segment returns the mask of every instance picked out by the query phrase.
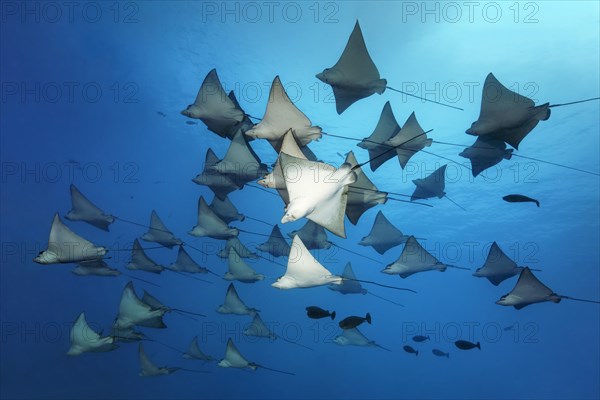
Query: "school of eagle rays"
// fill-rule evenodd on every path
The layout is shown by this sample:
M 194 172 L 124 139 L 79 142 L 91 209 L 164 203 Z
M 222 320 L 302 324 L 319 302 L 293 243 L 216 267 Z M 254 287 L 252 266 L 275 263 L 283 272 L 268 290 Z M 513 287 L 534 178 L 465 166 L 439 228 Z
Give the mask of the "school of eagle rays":
M 269 296 L 269 291 L 325 286 L 342 294 L 370 294 L 398 305 L 396 301 L 369 292 L 362 284 L 389 288 L 388 293 L 411 292 L 407 296 L 419 296 L 413 290 L 388 283 L 360 280 L 349 262 L 339 276 L 321 264 L 310 252 L 315 249 L 327 249 L 333 246 L 360 256 L 339 241 L 346 238 L 346 218 L 355 226 L 364 213 L 391 200 L 432 207 L 426 200 L 435 198 L 451 200 L 445 192 L 445 164 L 425 178 L 414 180 L 414 193 L 407 195 L 379 190 L 363 170 L 367 163 L 373 173 L 382 165 L 396 158 L 402 170 L 416 153 L 423 152 L 434 144 L 456 145 L 433 140 L 421 126 L 413 111 L 402 126 L 396 121 L 390 101 L 386 102 L 372 134 L 362 140 L 324 132 L 290 101 L 279 75 L 274 78 L 263 118 L 253 118 L 243 111 L 233 92 L 225 93 L 215 69 L 206 75 L 193 103 L 181 112 L 185 117 L 202 121 L 209 130 L 229 142 L 229 149 L 221 160 L 210 148 L 206 151 L 202 169 L 192 181 L 209 188 L 213 195 L 208 199 L 205 193 L 198 198 L 197 220 L 187 235 L 218 241 L 223 245 L 218 255 L 227 265 L 227 272 L 220 274 L 194 260 L 193 251 L 204 252 L 172 233 L 153 209 L 148 225 L 107 213 L 72 184 L 70 188 L 72 208 L 63 218 L 56 212 L 52 220 L 47 248 L 33 260 L 41 264 L 76 264 L 72 272 L 79 276 L 127 277 L 148 284 L 144 277 L 169 271 L 207 282 L 197 275 L 213 275 L 229 282 L 223 285 L 223 299 L 212 299 L 216 313 L 243 316 L 251 319 L 243 335 L 283 340 L 308 350 L 315 349 L 279 336 L 264 323 L 259 310 L 252 307 L 252 296 L 241 299 L 235 285 L 254 284 L 253 296 Z M 538 124 L 550 118 L 552 108 L 599 99 L 595 98 L 560 104 L 535 104 L 532 100 L 508 89 L 491 73 L 485 78 L 481 99 L 480 115 L 465 132 L 476 137 L 474 144 L 465 147 L 458 155 L 470 161 L 473 176 L 513 156 L 519 145 Z M 137 343 L 141 376 L 167 375 L 178 371 L 211 372 L 174 366 L 160 367 L 146 355 L 143 343 L 154 341 L 138 328 L 165 329 L 165 314 L 174 313 L 195 319 L 209 317 L 199 312 L 180 309 L 164 304 L 146 289 L 141 296 L 130 279 L 124 286 L 116 316 L 107 336 L 94 331 L 88 324 L 84 312 L 77 316 L 71 330 L 69 355 L 111 351 L 133 342 Z M 394 89 L 383 79 L 369 54 L 358 21 L 337 63 L 315 76 L 332 87 L 337 113 L 341 114 L 359 100 Z M 513 288 L 495 302 L 518 309 L 537 303 L 548 302 L 558 303 L 564 299 L 595 303 L 599 301 L 558 294 L 547 285 L 558 286 L 560 282 L 543 282 L 526 266 L 518 266 L 494 241 L 484 264 L 472 274 L 497 286 L 506 280 L 517 277 Z M 404 233 L 379 209 L 371 230 L 357 245 L 371 247 L 380 255 L 399 246 L 404 246 L 396 262 L 381 266 L 381 273 L 407 278 L 416 273 L 468 268 L 446 264 L 429 253 L 415 236 Z M 146 228 L 146 232 L 133 242 L 130 261 L 122 272 L 106 263 L 108 248 L 90 242 L 73 231 L 62 219 L 72 222 L 81 221 L 108 232 L 111 224 L 118 221 Z M 224 368 L 261 369 L 294 375 L 281 365 L 276 369 L 257 360 L 248 360 L 229 337 L 221 358 L 205 354 L 197 337 L 181 339 L 190 342 L 188 350 L 179 350 L 175 345 L 163 344 L 189 359 L 210 362 Z M 227 195 L 246 186 L 262 190 L 280 197 L 285 206 L 280 221 L 262 221 L 259 216 L 240 214 Z M 351 150 L 347 152 L 343 163 L 338 167 L 318 160 L 309 147 L 322 136 L 355 141 L 358 147 L 368 152 L 368 161 L 360 164 Z M 390 350 L 364 335 L 356 326 L 372 318 L 368 313 L 366 318 L 349 317 L 333 343 Z M 249 250 L 239 238 L 240 232 L 256 234 L 243 228 L 246 218 L 262 222 L 272 227 L 263 244 Z M 149 242 L 161 248 L 178 249 L 172 264 L 164 266 L 154 261 L 142 244 Z M 244 259 L 259 259 L 285 267 L 285 274 L 274 280 L 255 270 Z M 268 140 L 278 156 L 271 168 L 261 162 L 251 145 L 252 140 Z M 281 229 L 287 222 L 307 220 L 303 227 L 284 236 Z M 503 197 L 507 202 L 540 202 L 524 195 L 514 194 Z M 459 340 L 455 345 L 461 349 L 482 348 L 478 345 Z M 309 307 L 311 312 L 334 318 L 336 313 Z M 457 106 L 421 99 L 442 106 L 462 110 Z M 566 167 L 580 172 L 598 176 L 598 172 Z M 435 349 L 433 355 L 449 357 L 448 353 Z M 404 346 L 405 351 L 419 355 L 411 346 Z M 316 301 L 307 296 L 304 307 Z M 340 239 L 331 242 L 327 231 Z

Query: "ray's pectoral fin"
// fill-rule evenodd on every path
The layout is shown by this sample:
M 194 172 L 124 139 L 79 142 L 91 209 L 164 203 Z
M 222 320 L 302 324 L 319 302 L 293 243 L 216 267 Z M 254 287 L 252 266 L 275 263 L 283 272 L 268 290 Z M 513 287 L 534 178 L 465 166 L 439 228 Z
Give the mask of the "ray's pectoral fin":
M 318 205 L 307 217 L 309 219 L 325 228 L 339 237 L 346 238 L 344 221 L 348 195 L 348 185 L 356 182 L 357 177 L 355 172 L 351 170 L 350 164 L 343 164 L 340 168 L 331 175 L 331 183 L 334 184 L 340 183 L 344 185 L 335 195 Z
M 356 91 L 354 90 L 342 88 L 338 86 L 333 86 L 333 91 L 336 103 L 336 110 L 338 114 L 341 114 L 354 103 L 359 100 L 363 98 L 364 96 L 357 95 Z
M 345 207 L 347 197 L 347 193 L 342 193 L 339 197 L 333 198 L 317 207 L 312 213 L 307 216 L 307 218 L 320 225 L 334 234 L 343 238 L 346 238 L 344 223 Z

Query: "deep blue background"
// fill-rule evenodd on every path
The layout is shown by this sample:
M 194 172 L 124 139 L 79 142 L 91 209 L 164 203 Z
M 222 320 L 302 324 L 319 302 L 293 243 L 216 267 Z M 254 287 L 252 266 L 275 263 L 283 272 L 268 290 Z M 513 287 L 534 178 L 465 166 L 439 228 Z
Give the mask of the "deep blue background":
M 360 138 L 370 134 L 387 99 L 401 125 L 412 111 L 435 140 L 469 144 L 474 140 L 463 133 L 478 116 L 482 82 L 490 71 L 508 87 L 535 99 L 536 103 L 560 103 L 599 95 L 599 7 L 597 2 L 478 3 L 470 17 L 468 8 L 428 2 L 429 15 L 421 2 L 277 3 L 271 18 L 266 4 L 177 2 L 79 3 L 70 17 L 68 7 L 59 4 L 60 18 L 46 3 L 26 3 L 33 14 L 23 13 L 24 2 L 2 2 L 1 61 L 2 97 L 0 119 L 2 169 L 1 216 L 2 225 L 0 395 L 4 398 L 162 398 L 166 397 L 281 398 L 316 397 L 343 398 L 532 398 L 599 398 L 599 309 L 596 305 L 572 302 L 536 305 L 518 311 L 493 304 L 513 287 L 514 278 L 496 287 L 463 271 L 430 272 L 402 280 L 378 272 L 400 255 L 400 247 L 381 255 L 355 244 L 369 231 L 378 208 L 403 232 L 426 238 L 425 247 L 443 261 L 475 269 L 483 264 L 488 246 L 494 240 L 521 265 L 544 269 L 538 277 L 560 294 L 599 299 L 599 177 L 514 157 L 474 180 L 465 168 L 449 165 L 446 193 L 469 211 L 464 212 L 445 199 L 431 201 L 434 209 L 392 201 L 365 214 L 355 228 L 347 222 L 348 240 L 330 237 L 331 241 L 378 260 L 379 264 L 337 249 L 318 253 L 323 265 L 338 274 L 350 260 L 359 278 L 416 289 L 417 295 L 369 286 L 373 293 L 405 303 L 403 309 L 369 296 L 342 296 L 325 288 L 279 291 L 268 286 L 284 269 L 262 260 L 251 264 L 270 278 L 253 285 L 236 284 L 243 301 L 261 310 L 264 321 L 275 323 L 277 334 L 301 332 L 301 343 L 316 348 L 312 353 L 283 342 L 251 341 L 240 334 L 248 319 L 213 312 L 223 299 L 227 283 L 212 276 L 212 286 L 166 272 L 159 277 L 140 275 L 162 285 L 158 288 L 134 282 L 168 304 L 207 313 L 209 317 L 197 322 L 173 314 L 165 317 L 170 329 L 147 334 L 184 350 L 194 335 L 206 336 L 201 348 L 221 359 L 227 337 L 233 336 L 243 354 L 252 361 L 298 373 L 294 378 L 259 370 L 253 374 L 198 365 L 155 343 L 146 343 L 146 351 L 158 364 L 212 369 L 210 376 L 183 372 L 167 377 L 138 378 L 137 345 L 125 345 L 112 353 L 67 357 L 69 326 L 83 309 L 92 326 L 109 330 L 126 278 L 79 278 L 65 265 L 40 266 L 30 261 L 46 243 L 53 212 L 66 213 L 70 206 L 68 186 L 73 183 L 106 212 L 145 224 L 154 208 L 169 228 L 186 241 L 195 220 L 198 195 L 213 199 L 210 191 L 189 181 L 200 171 L 208 146 L 222 157 L 229 144 L 200 125 L 187 125 L 179 111 L 192 102 L 205 74 L 215 67 L 227 91 L 233 88 L 247 113 L 262 117 L 272 77 L 279 74 L 294 102 L 326 132 Z M 371 55 L 383 76 L 395 88 L 426 85 L 430 98 L 457 103 L 465 112 L 420 102 L 389 91 L 358 102 L 338 117 L 328 88 L 313 76 L 336 62 L 358 17 Z M 519 154 L 599 172 L 599 107 L 597 102 L 553 109 L 551 119 L 542 123 L 523 141 Z M 374 325 L 360 328 L 365 335 L 392 350 L 344 348 L 325 342 L 338 334 L 334 324 L 306 319 L 303 307 L 313 304 L 336 310 L 340 316 L 372 312 Z M 411 194 L 414 178 L 423 177 L 446 161 L 422 152 L 413 158 L 413 172 L 403 171 L 394 159 L 370 176 L 380 189 Z M 230 196 L 242 213 L 275 223 L 283 216 L 280 199 L 248 187 Z M 112 249 L 128 247 L 145 229 L 116 221 L 109 234 L 82 223 L 68 223 L 78 234 Z M 368 156 L 352 142 L 326 137 L 310 146 L 323 161 L 340 164 L 338 154 L 353 149 L 361 162 Z M 425 327 L 434 342 L 421 344 L 418 358 L 403 352 L 404 342 Z M 502 195 L 519 192 L 539 199 L 542 206 L 504 203 Z M 451 342 L 458 337 L 482 342 L 482 351 L 459 352 Z M 221 275 L 225 262 L 189 251 L 200 262 Z M 266 164 L 277 158 L 268 144 L 255 141 L 252 145 Z M 434 145 L 428 151 L 462 162 L 455 147 Z M 172 263 L 177 251 L 162 249 L 148 253 L 161 263 Z M 111 264 L 121 268 L 128 262 L 128 252 L 111 251 Z M 269 234 L 268 226 L 245 220 L 243 230 Z M 240 239 L 250 247 L 266 238 L 243 233 Z M 452 352 L 449 360 L 432 356 L 433 347 Z M 199 247 L 217 243 L 209 239 L 190 240 Z M 78 161 L 83 168 L 70 171 L 68 160 Z M 284 234 L 303 225 L 299 222 L 283 227 Z M 496 330 L 518 322 L 514 332 Z M 67 86 L 75 86 L 71 100 Z M 96 102 L 94 88 L 102 90 Z

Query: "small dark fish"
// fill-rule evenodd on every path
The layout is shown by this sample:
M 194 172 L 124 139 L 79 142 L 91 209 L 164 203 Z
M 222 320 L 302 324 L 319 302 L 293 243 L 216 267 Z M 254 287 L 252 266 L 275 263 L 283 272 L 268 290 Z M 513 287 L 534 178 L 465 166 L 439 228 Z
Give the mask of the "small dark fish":
M 362 324 L 362 323 L 366 321 L 370 324 L 371 324 L 371 317 L 370 313 L 367 313 L 365 317 L 351 316 L 346 318 L 339 322 L 339 325 L 341 329 L 351 329 L 356 327 Z
M 157 111 L 157 114 L 163 117 L 166 117 L 166 114 L 165 113 L 161 111 Z
M 315 306 L 308 306 L 310 307 L 306 307 L 307 315 L 310 318 L 315 319 L 319 319 L 329 317 L 333 320 L 335 319 L 336 313 L 335 311 L 331 312 Z
M 503 197 L 503 200 L 513 203 L 518 202 L 534 202 L 539 208 L 540 204 L 539 201 L 530 197 L 518 194 L 510 194 L 512 195 L 507 195 Z
M 430 339 L 430 337 L 429 336 L 415 335 L 417 336 L 413 336 L 412 340 L 416 342 L 423 342 Z
M 463 340 L 459 340 L 455 342 L 455 346 L 460 349 L 463 350 L 469 350 L 475 348 L 481 349 L 480 343 L 478 342 L 475 344 L 471 342 Z
M 412 346 L 406 345 L 402 347 L 407 353 L 416 354 L 414 355 L 418 356 L 418 351 L 411 347 Z
M 433 349 L 432 352 L 435 356 L 441 357 L 445 357 L 449 358 L 449 353 L 447 353 L 437 349 Z
M 186 121 L 186 124 L 191 125 L 198 125 L 198 123 L 194 121 Z
M 503 329 L 505 331 L 512 331 L 514 329 L 515 325 L 516 324 L 511 324 L 513 325 L 508 326 Z

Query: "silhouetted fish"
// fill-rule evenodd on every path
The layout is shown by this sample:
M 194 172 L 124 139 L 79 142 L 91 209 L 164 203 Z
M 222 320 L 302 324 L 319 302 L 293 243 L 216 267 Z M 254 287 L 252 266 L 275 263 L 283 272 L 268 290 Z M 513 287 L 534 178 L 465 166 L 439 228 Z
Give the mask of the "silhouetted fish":
M 447 353 L 437 349 L 432 349 L 432 353 L 436 356 L 441 357 L 445 357 L 449 358 L 449 353 Z
M 471 342 L 463 340 L 459 340 L 455 342 L 455 346 L 460 349 L 463 350 L 469 350 L 475 348 L 481 349 L 480 343 L 478 342 L 475 344 Z
M 516 194 L 510 194 L 512 195 L 507 195 L 503 197 L 503 200 L 513 203 L 518 202 L 534 202 L 539 208 L 540 204 L 539 201 L 524 195 Z
M 332 320 L 335 319 L 336 313 L 335 311 L 331 312 L 315 306 L 308 306 L 310 307 L 306 307 L 307 315 L 310 318 L 315 319 L 319 319 L 329 317 L 331 317 Z
M 412 346 L 406 345 L 402 347 L 407 353 L 416 354 L 414 355 L 418 356 L 418 351 L 411 347 Z
M 351 329 L 356 327 L 360 325 L 364 322 L 367 321 L 370 325 L 371 323 L 371 317 L 369 313 L 367 313 L 365 317 L 351 316 L 346 318 L 339 322 L 339 325 L 341 329 Z
M 161 111 L 157 111 L 157 114 L 163 117 L 166 117 L 166 114 L 165 113 Z
M 194 121 L 186 121 L 185 120 L 186 124 L 191 125 L 198 125 L 198 123 Z
M 416 342 L 423 342 L 430 339 L 430 337 L 429 336 L 415 335 L 417 336 L 413 336 L 412 340 Z
M 506 327 L 505 326 L 503 330 L 506 331 L 512 331 L 514 329 L 515 325 L 516 324 L 512 324 L 512 325 Z

